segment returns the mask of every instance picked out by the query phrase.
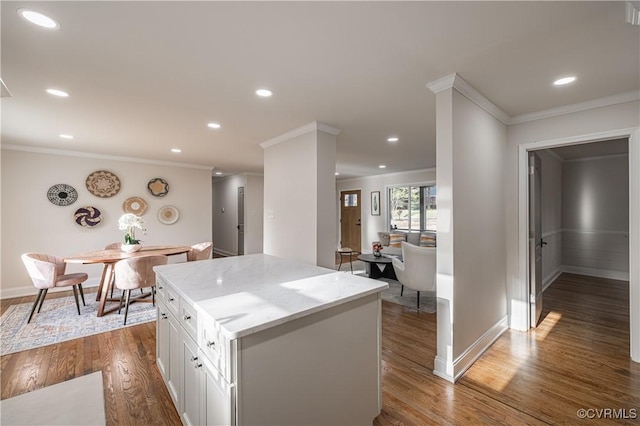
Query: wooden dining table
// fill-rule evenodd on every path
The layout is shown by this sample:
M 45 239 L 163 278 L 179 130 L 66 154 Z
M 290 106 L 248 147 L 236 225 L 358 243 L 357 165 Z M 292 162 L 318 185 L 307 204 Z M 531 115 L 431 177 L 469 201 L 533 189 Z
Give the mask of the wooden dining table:
M 99 301 L 97 316 L 100 317 L 119 308 L 119 302 L 117 306 L 106 309 L 106 302 L 111 301 L 121 301 L 118 299 L 108 297 L 113 284 L 114 272 L 114 264 L 121 260 L 134 257 L 154 255 L 177 255 L 189 252 L 191 248 L 190 246 L 172 245 L 163 245 L 161 246 L 144 246 L 138 251 L 131 253 L 124 252 L 119 249 L 115 249 L 99 250 L 77 254 L 63 259 L 65 263 L 86 264 L 96 264 L 101 263 L 104 265 L 95 301 Z M 132 297 L 132 302 L 141 299 L 141 296 L 134 300 Z M 150 293 L 141 295 L 144 297 L 149 296 Z

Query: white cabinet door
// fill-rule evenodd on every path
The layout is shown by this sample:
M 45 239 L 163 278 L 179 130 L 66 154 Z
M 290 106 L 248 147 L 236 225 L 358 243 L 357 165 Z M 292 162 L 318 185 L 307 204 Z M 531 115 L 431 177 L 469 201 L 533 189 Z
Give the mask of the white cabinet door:
M 226 381 L 220 373 L 206 357 L 202 356 L 201 381 L 201 414 L 202 424 L 211 425 L 235 425 L 235 388 Z
M 156 339 L 156 347 L 157 367 L 166 383 L 168 380 L 169 354 L 170 343 L 169 345 L 169 323 L 167 310 L 163 303 L 159 302 L 157 304 Z
M 182 364 L 180 343 L 182 338 L 181 335 L 179 322 L 170 312 L 167 316 L 169 340 L 168 338 L 169 354 L 169 361 L 166 382 L 167 387 L 177 409 L 179 413 L 182 406 L 181 394 L 179 391 L 181 388 L 181 376 Z
M 187 333 L 183 328 L 182 330 L 182 340 L 180 346 L 182 351 L 183 365 L 182 377 L 183 377 L 182 397 L 183 402 L 181 414 L 182 420 L 185 425 L 200 425 L 200 379 L 202 363 L 199 357 L 198 348 L 195 342 Z

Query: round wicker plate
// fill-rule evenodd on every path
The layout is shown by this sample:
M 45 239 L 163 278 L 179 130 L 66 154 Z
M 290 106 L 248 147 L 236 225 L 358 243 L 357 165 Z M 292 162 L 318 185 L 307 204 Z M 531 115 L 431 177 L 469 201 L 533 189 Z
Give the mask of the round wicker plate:
M 120 180 L 116 175 L 108 171 L 100 170 L 101 171 L 96 171 L 89 175 L 86 180 L 86 186 L 89 192 L 94 195 L 103 198 L 108 198 L 117 194 L 120 189 Z
M 78 199 L 78 194 L 75 188 L 69 185 L 65 184 L 58 184 L 51 186 L 47 192 L 47 196 L 50 202 L 55 205 L 60 206 L 67 206 L 72 204 Z
M 123 204 L 123 208 L 124 212 L 128 213 L 132 213 L 136 215 L 141 216 L 147 211 L 148 206 L 145 200 L 139 197 L 129 197 Z
M 160 197 L 164 197 L 169 191 L 169 185 L 167 181 L 161 178 L 154 178 L 149 181 L 147 187 L 149 191 L 153 196 Z
M 179 212 L 177 208 L 173 206 L 162 206 L 158 211 L 158 219 L 161 223 L 169 225 L 176 223 L 179 217 Z
M 100 210 L 94 207 L 89 206 L 78 208 L 74 214 L 75 222 L 79 225 L 85 227 L 92 227 L 96 226 L 100 224 L 102 219 Z

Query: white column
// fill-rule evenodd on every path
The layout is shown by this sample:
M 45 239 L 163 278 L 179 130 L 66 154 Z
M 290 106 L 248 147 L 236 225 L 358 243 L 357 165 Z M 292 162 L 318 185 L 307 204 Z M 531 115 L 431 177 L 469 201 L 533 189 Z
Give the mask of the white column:
M 313 122 L 260 144 L 264 150 L 264 253 L 331 268 L 335 267 L 336 203 L 335 165 L 336 149 L 336 136 L 339 130 L 320 122 Z
M 504 167 L 507 145 L 506 127 L 507 115 L 455 74 L 427 85 L 436 94 L 438 215 L 437 290 L 438 303 L 437 320 L 437 351 L 434 374 L 454 382 L 507 327 L 507 321 L 504 180 Z

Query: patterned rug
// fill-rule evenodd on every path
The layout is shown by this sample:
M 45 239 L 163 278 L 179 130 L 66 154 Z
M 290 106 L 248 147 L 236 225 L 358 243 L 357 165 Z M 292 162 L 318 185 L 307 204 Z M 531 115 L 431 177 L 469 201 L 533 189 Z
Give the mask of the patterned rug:
M 116 311 L 105 315 L 101 317 L 97 317 L 98 302 L 95 301 L 95 293 L 85 293 L 85 299 L 87 306 L 83 306 L 80 300 L 81 315 L 78 315 L 73 296 L 58 298 L 49 298 L 45 299 L 40 313 L 35 313 L 31 322 L 27 325 L 26 321 L 33 303 L 28 303 L 10 306 L 0 319 L 0 356 L 29 349 L 61 342 L 113 330 L 123 327 L 124 311 L 119 316 Z M 129 308 L 126 327 L 156 320 L 156 310 L 151 303 L 132 303 Z M 113 297 L 119 297 L 115 292 Z
M 398 281 L 384 277 L 377 279 L 387 282 L 390 287 L 382 292 L 382 299 L 386 301 L 404 306 L 416 310 L 417 300 L 417 293 L 416 291 L 405 288 L 403 296 L 400 296 L 402 286 Z M 435 293 L 421 292 L 420 297 L 420 306 L 419 311 L 432 314 L 436 312 L 437 300 Z M 353 261 L 353 273 L 362 276 L 367 277 L 365 270 L 366 267 L 363 261 Z M 341 271 L 350 271 L 350 266 L 347 262 L 345 269 L 345 264 L 342 265 Z

